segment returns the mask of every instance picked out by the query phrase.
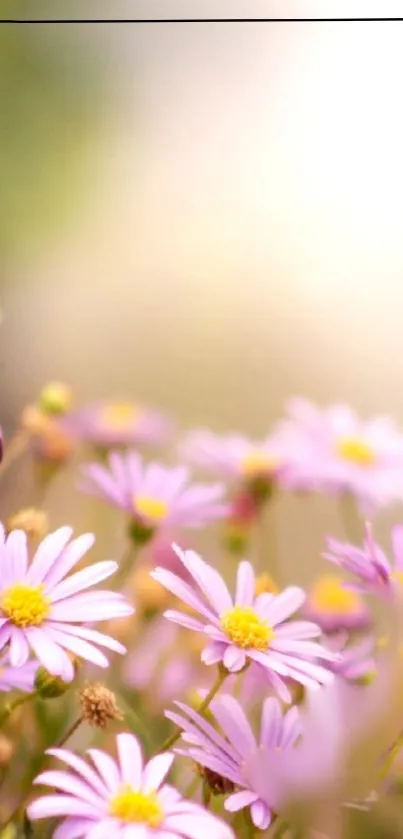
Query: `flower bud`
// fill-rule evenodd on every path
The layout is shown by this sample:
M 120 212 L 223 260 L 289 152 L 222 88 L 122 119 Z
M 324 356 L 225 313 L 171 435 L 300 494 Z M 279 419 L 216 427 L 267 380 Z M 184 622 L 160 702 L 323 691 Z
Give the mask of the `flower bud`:
M 40 666 L 37 671 L 34 685 L 39 696 L 43 699 L 49 699 L 58 698 L 69 690 L 72 687 L 74 679 L 72 682 L 66 682 L 61 679 L 61 677 L 52 675 L 42 666 Z M 75 669 L 78 668 L 76 664 Z
M 48 531 L 48 517 L 46 512 L 35 508 L 23 508 L 12 516 L 8 518 L 6 526 L 8 532 L 18 529 L 23 530 L 30 539 L 41 540 L 45 537 Z
M 90 725 L 94 727 L 105 728 L 109 720 L 123 720 L 123 715 L 117 705 L 114 693 L 100 683 L 85 686 L 79 693 L 79 698 L 83 715 L 83 719 Z
M 41 411 L 48 415 L 61 415 L 66 413 L 71 409 L 72 403 L 72 390 L 66 385 L 59 382 L 49 382 L 42 390 L 39 395 L 38 402 L 38 406 Z

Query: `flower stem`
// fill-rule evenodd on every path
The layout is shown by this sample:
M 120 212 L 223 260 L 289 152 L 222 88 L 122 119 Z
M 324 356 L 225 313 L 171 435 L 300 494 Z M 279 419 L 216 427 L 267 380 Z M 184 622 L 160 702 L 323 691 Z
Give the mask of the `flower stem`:
M 70 726 L 64 734 L 55 745 L 54 748 L 58 748 L 62 747 L 66 743 L 79 727 L 83 720 L 83 716 L 80 715 Z
M 386 755 L 381 765 L 380 770 L 378 774 L 378 778 L 380 782 L 384 780 L 387 776 L 395 759 L 403 747 L 403 730 L 402 730 L 387 751 Z
M 0 711 L 0 728 L 2 728 L 16 709 L 22 705 L 34 699 L 38 694 L 37 690 L 30 693 L 19 696 L 12 701 L 6 704 Z
M 116 589 L 121 589 L 125 583 L 138 557 L 138 551 L 133 542 L 130 542 L 120 561 L 119 566 L 114 578 L 114 585 Z
M 206 710 L 226 679 L 229 675 L 229 671 L 227 670 L 221 665 L 218 669 L 218 675 L 216 680 L 204 699 L 196 710 L 198 714 L 202 715 Z M 177 727 L 173 734 L 168 737 L 159 749 L 158 753 L 163 752 L 171 748 L 181 735 L 182 729 Z
M 340 512 L 344 530 L 348 540 L 354 544 L 362 542 L 363 534 L 363 528 L 357 509 L 354 497 L 351 492 L 343 492 L 340 497 Z
M 30 439 L 29 434 L 24 430 L 22 430 L 17 432 L 7 445 L 6 445 L 3 459 L 0 465 L 0 480 L 4 475 L 9 467 L 25 450 Z

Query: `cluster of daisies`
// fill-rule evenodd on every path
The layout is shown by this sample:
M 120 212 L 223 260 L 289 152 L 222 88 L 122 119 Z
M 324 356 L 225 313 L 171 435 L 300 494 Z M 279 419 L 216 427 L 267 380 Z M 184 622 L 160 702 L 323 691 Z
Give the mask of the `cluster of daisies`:
M 176 699 L 177 678 L 172 671 L 169 679 L 174 705 L 164 713 L 174 726 L 169 742 L 145 764 L 139 738 L 123 731 L 116 738 L 117 760 L 98 748 L 89 748 L 87 759 L 65 748 L 52 748 L 47 753 L 68 768 L 42 771 L 34 783 L 51 788 L 27 805 L 28 820 L 61 819 L 53 834 L 56 839 L 206 839 L 229 839 L 287 822 L 289 804 L 313 794 L 341 777 L 344 749 L 379 712 L 385 700 L 387 679 L 380 680 L 375 621 L 365 595 L 376 596 L 392 616 L 398 615 L 403 579 L 403 525 L 392 529 L 392 563 L 374 539 L 370 524 L 364 525 L 361 544 L 342 543 L 330 538 L 322 556 L 349 577 L 328 573 L 317 581 L 309 593 L 294 585 L 278 591 L 268 575 L 257 576 L 250 561 L 231 557 L 237 571 L 233 594 L 222 574 L 196 552 L 172 544 L 170 561 L 146 571 L 150 581 L 169 594 L 169 606 L 160 617 L 164 639 L 181 627 L 199 639 L 200 666 L 213 674 L 207 691 L 199 684 L 198 707 Z M 291 402 L 287 417 L 260 443 L 239 435 L 218 436 L 207 430 L 192 431 L 177 446 L 182 464 L 171 466 L 145 461 L 138 448 L 145 444 L 161 444 L 172 429 L 164 418 L 144 407 L 107 401 L 74 412 L 63 387 L 54 385 L 46 388 L 37 404 L 24 411 L 23 425 L 36 456 L 63 460 L 78 442 L 92 447 L 95 460 L 80 467 L 80 489 L 121 510 L 127 541 L 137 551 L 157 545 L 162 537 L 181 541 L 183 528 L 203 528 L 216 521 L 247 530 L 278 490 L 329 493 L 355 499 L 359 511 L 367 515 L 382 506 L 403 500 L 403 437 L 391 420 L 381 417 L 364 423 L 346 406 L 338 405 L 322 410 L 301 399 Z M 123 643 L 94 627 L 99 622 L 131 617 L 135 610 L 127 593 L 113 590 L 114 574 L 121 588 L 122 569 L 116 561 L 91 562 L 87 555 L 95 542 L 92 533 L 73 538 L 70 526 L 46 535 L 32 550 L 26 527 L 0 528 L 0 691 L 35 693 L 39 671 L 68 684 L 76 679 L 78 661 L 108 669 L 108 653 L 126 654 Z M 204 803 L 182 794 L 165 780 L 176 757 L 196 766 Z M 147 648 L 148 671 L 158 675 L 157 646 L 152 639 Z M 213 475 L 218 483 L 194 483 L 189 466 Z M 211 796 L 222 798 L 221 816 L 210 804 Z M 376 801 L 377 792 L 368 788 L 366 802 Z M 252 725 L 258 707 L 260 726 Z M 111 588 L 97 587 L 107 579 Z

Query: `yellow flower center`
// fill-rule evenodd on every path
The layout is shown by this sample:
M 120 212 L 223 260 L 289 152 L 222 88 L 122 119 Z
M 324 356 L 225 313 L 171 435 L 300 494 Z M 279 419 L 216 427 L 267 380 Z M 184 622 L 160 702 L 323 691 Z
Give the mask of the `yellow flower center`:
M 146 496 L 139 496 L 134 499 L 134 508 L 136 513 L 147 520 L 154 522 L 158 522 L 164 519 L 168 512 L 168 505 L 163 500 Z
M 373 450 L 369 444 L 359 438 L 353 437 L 346 437 L 340 439 L 337 444 L 337 454 L 343 459 L 364 467 L 373 465 L 375 461 L 375 455 Z
M 109 810 L 109 814 L 127 823 L 142 823 L 152 828 L 156 828 L 161 824 L 164 814 L 155 791 L 145 793 L 135 790 L 129 785 L 125 785 L 119 791 L 111 800 Z
M 267 649 L 274 634 L 272 627 L 262 621 L 251 607 L 236 605 L 235 607 L 224 612 L 221 618 L 221 627 L 234 645 L 243 648 L 251 648 L 263 651 Z
M 256 578 L 255 585 L 255 597 L 263 593 L 267 593 L 278 594 L 279 590 L 272 577 L 266 571 Z
M 261 452 L 256 450 L 250 452 L 246 455 L 244 457 L 241 464 L 241 469 L 244 476 L 248 478 L 254 478 L 274 472 L 278 464 L 277 460 L 266 452 Z
M 353 591 L 343 588 L 341 580 L 335 576 L 330 575 L 323 577 L 316 582 L 312 590 L 310 599 L 314 607 L 323 612 L 336 612 L 340 614 L 350 614 L 356 612 L 360 607 L 360 598 Z
M 391 574 L 391 578 L 402 586 L 403 586 L 403 571 L 401 570 L 394 570 Z
M 102 408 L 101 413 L 101 422 L 103 426 L 118 430 L 123 430 L 131 426 L 140 415 L 140 411 L 131 403 L 124 402 L 120 403 L 112 403 Z
M 33 586 L 25 585 L 20 583 L 16 583 L 4 590 L 0 602 L 1 609 L 5 617 L 9 618 L 15 625 L 20 627 L 35 626 L 41 626 L 49 614 L 50 608 L 50 599 L 43 594 L 43 585 Z

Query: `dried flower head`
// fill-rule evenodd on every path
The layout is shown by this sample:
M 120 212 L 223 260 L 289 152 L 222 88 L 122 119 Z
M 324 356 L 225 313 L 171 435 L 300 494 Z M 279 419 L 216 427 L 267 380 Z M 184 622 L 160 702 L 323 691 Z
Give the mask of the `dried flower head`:
M 213 795 L 222 795 L 235 792 L 236 787 L 233 781 L 224 777 L 218 773 L 197 763 L 195 765 L 195 769 L 198 775 L 201 776 Z
M 80 692 L 79 697 L 84 720 L 91 726 L 102 728 L 106 727 L 108 720 L 120 720 L 124 717 L 117 705 L 114 693 L 100 683 L 86 685 Z
M 29 539 L 34 539 L 41 540 L 47 535 L 49 527 L 48 516 L 46 512 L 36 508 L 31 507 L 22 509 L 7 519 L 6 528 L 8 533 L 14 530 L 21 530 L 25 532 Z

